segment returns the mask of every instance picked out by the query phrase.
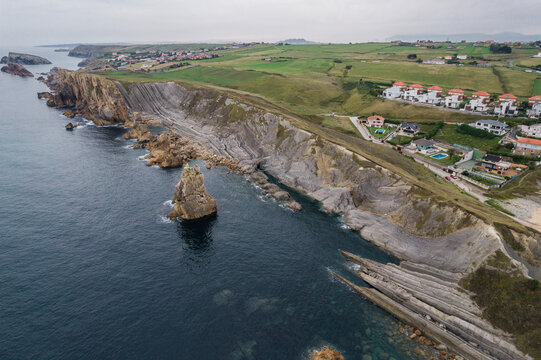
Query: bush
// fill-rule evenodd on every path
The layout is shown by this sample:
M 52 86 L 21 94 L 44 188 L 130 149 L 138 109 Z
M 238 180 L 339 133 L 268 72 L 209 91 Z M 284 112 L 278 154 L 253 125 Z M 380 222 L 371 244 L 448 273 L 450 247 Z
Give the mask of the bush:
M 476 137 L 488 139 L 492 139 L 497 137 L 496 135 L 484 130 L 475 128 L 466 124 L 461 124 L 461 125 L 457 127 L 457 132 L 460 133 L 465 134 Z
M 417 55 L 415 54 L 411 54 L 407 55 L 407 58 L 410 59 L 416 59 L 417 57 Z
M 507 54 L 512 53 L 512 48 L 508 46 L 507 45 L 494 43 L 490 45 L 489 49 L 492 53 L 499 54 Z

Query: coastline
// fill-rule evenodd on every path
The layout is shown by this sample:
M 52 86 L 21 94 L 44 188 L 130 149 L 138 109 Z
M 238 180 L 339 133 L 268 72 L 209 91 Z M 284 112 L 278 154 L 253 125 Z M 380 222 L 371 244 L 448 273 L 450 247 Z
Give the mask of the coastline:
M 244 171 L 250 172 L 260 168 L 284 184 L 320 202 L 325 209 L 344 216 L 344 223 L 370 241 L 391 254 L 426 271 L 444 270 L 453 273 L 450 277 L 458 279 L 475 268 L 474 263 L 480 264 L 496 251 L 506 251 L 501 239 L 492 227 L 475 220 L 469 225 L 458 231 L 431 237 L 409 228 L 405 229 L 390 221 L 390 214 L 407 210 L 416 211 L 407 204 L 412 201 L 412 187 L 389 171 L 361 158 L 338 145 L 314 137 L 311 133 L 294 127 L 285 119 L 234 99 L 212 94 L 197 100 L 194 92 L 172 83 L 134 84 L 128 91 L 119 84 L 115 86 L 121 94 L 125 105 L 115 104 L 124 107 L 130 113 L 136 112 L 160 120 L 173 132 L 182 137 L 193 140 L 213 154 L 236 161 Z M 356 205 L 356 198 L 351 195 L 352 189 L 360 186 L 364 198 L 361 206 Z M 456 223 L 469 214 L 456 214 L 456 209 L 447 209 L 446 214 L 454 214 L 459 218 Z M 249 121 L 240 121 L 231 113 L 249 116 Z M 218 96 L 219 108 L 212 104 L 212 96 Z M 523 265 L 515 262 L 526 275 L 527 271 Z

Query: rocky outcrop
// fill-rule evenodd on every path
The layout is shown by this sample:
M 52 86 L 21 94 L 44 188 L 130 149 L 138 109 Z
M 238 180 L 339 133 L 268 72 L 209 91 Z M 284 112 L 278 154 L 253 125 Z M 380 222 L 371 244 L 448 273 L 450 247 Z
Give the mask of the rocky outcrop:
M 4 66 L 0 69 L 3 73 L 4 72 L 14 75 L 17 75 L 23 77 L 33 77 L 34 75 L 23 66 L 24 65 L 9 62 L 6 66 Z
M 77 113 L 81 114 L 98 125 L 109 125 L 123 123 L 130 120 L 127 108 L 124 103 L 122 95 L 116 85 L 111 81 L 103 78 L 99 76 L 85 73 L 68 71 L 63 69 L 53 68 L 47 79 L 47 84 L 54 92 L 53 96 L 47 101 L 47 105 L 61 108 L 64 107 L 71 107 L 75 108 Z
M 512 337 L 504 332 L 495 328 L 487 321 L 480 317 L 482 312 L 471 299 L 468 293 L 461 289 L 458 284 L 461 274 L 441 270 L 410 262 L 404 262 L 400 265 L 379 263 L 372 260 L 360 258 L 353 254 L 342 251 L 343 256 L 354 264 L 353 271 L 373 288 L 361 288 L 337 274 L 334 275 L 342 280 L 353 289 L 396 316 L 401 320 L 417 328 L 435 341 L 445 343 L 451 351 L 469 359 L 500 359 L 505 360 L 532 359 L 518 350 L 512 343 Z
M 80 125 L 76 124 L 74 126 L 74 124 L 70 122 L 71 123 L 69 123 L 65 126 L 66 130 L 72 130 Z
M 53 95 L 49 92 L 38 92 L 37 95 L 38 99 L 49 99 L 53 97 Z
M 312 354 L 310 357 L 310 360 L 345 360 L 344 356 L 339 353 L 338 351 L 331 347 L 325 347 L 325 348 Z
M 268 176 L 261 172 L 255 172 L 250 173 L 249 181 L 256 183 L 261 189 L 261 193 L 266 196 L 274 199 L 279 202 L 285 202 L 286 207 L 292 210 L 297 211 L 301 211 L 302 207 L 299 203 L 294 200 L 290 198 L 290 194 L 286 191 L 282 189 L 277 185 L 268 181 Z
M 34 55 L 19 53 L 10 52 L 7 57 L 6 55 L 0 59 L 0 63 L 11 63 L 29 65 L 51 64 L 50 61 L 42 57 Z
M 187 163 L 182 172 L 182 176 L 176 187 L 176 192 L 173 200 L 174 208 L 169 214 L 169 218 L 173 219 L 180 218 L 186 220 L 198 219 L 213 214 L 217 212 L 217 205 L 215 200 L 208 194 L 204 185 L 204 177 L 198 166 L 191 167 Z
M 69 109 L 67 110 L 62 114 L 65 116 L 69 118 L 74 118 L 76 114 L 75 113 L 73 110 Z

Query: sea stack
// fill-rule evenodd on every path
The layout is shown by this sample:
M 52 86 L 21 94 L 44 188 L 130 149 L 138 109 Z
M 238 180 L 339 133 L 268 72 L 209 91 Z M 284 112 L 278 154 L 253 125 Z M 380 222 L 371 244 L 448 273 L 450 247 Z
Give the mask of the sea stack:
M 6 56 L 5 56 L 0 59 L 0 63 L 12 63 L 29 65 L 52 64 L 49 60 L 39 56 L 28 54 L 11 52 Z
M 167 216 L 173 220 L 180 218 L 186 220 L 192 220 L 201 218 L 213 214 L 217 212 L 217 205 L 215 200 L 208 194 L 204 185 L 204 177 L 200 170 L 199 166 L 191 167 L 186 164 L 179 182 L 176 187 L 176 192 L 173 200 L 174 208 Z

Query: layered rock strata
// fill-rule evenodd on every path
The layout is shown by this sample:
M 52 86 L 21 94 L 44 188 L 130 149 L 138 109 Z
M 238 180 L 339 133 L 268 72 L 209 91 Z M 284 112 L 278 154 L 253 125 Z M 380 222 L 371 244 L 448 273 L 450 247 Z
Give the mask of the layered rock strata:
M 8 73 L 13 75 L 17 75 L 23 77 L 33 77 L 34 75 L 23 66 L 24 65 L 9 62 L 6 66 L 3 66 L 0 70 L 3 72 Z

